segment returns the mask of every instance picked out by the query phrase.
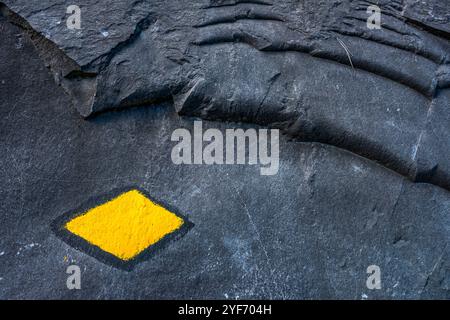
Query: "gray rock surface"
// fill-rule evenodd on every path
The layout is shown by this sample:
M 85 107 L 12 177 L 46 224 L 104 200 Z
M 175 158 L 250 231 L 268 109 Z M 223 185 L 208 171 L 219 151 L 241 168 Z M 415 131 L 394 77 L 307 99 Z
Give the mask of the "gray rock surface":
M 82 30 L 69 31 L 62 16 L 71 2 L 19 1 L 5 1 L 15 13 L 8 14 L 25 28 L 32 31 L 56 77 L 70 93 L 75 105 L 84 117 L 109 109 L 152 103 L 173 98 L 178 112 L 189 116 L 247 122 L 280 128 L 294 137 L 334 145 L 381 163 L 414 181 L 427 182 L 450 189 L 450 140 L 447 134 L 442 142 L 425 143 L 424 136 L 434 139 L 429 131 L 436 127 L 450 127 L 445 106 L 450 102 L 445 98 L 450 82 L 450 46 L 447 28 L 450 18 L 446 10 L 449 2 L 377 1 L 383 12 L 383 30 L 371 30 L 366 27 L 368 1 L 285 1 L 281 2 L 259 1 L 118 1 L 106 7 L 101 1 L 81 1 Z M 445 114 L 431 115 L 436 109 L 443 110 Z M 52 43 L 42 44 L 42 35 Z
M 383 30 L 368 30 L 365 26 L 366 8 L 370 3 L 363 1 L 130 1 L 78 1 L 82 10 L 82 30 L 68 30 L 65 24 L 67 1 L 12 1 L 1 6 L 0 35 L 1 177 L 0 298 L 450 298 L 449 226 L 450 196 L 450 82 L 449 1 L 378 1 L 383 11 Z M 128 273 L 104 264 L 59 240 L 50 229 L 51 221 L 90 198 L 127 186 L 136 186 L 178 208 L 195 226 L 189 233 Z M 179 127 L 191 128 L 195 117 L 203 118 L 205 126 L 220 128 L 267 126 L 280 128 L 287 134 L 282 138 L 280 174 L 264 178 L 254 166 L 175 166 L 170 159 L 171 133 Z M 71 262 L 83 267 L 83 290 L 67 291 L 65 269 Z M 366 289 L 366 267 L 374 264 L 382 267 L 383 288 L 375 291 Z

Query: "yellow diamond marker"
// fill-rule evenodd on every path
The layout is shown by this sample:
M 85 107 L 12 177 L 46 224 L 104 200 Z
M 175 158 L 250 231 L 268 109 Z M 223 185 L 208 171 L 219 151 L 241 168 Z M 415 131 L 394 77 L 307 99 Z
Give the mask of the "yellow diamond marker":
M 92 244 L 113 255 L 125 261 L 131 260 L 148 247 L 156 243 L 164 237 L 178 229 L 183 225 L 184 220 L 162 207 L 154 203 L 137 190 L 133 190 L 123 194 L 108 202 L 90 210 L 68 222 L 65 226 L 67 230 Z

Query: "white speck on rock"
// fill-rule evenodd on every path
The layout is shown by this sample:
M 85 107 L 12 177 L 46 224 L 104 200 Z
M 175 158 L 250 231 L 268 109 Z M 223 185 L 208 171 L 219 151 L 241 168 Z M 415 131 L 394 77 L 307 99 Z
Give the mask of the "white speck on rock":
M 358 173 L 362 173 L 364 170 L 359 166 L 355 164 L 352 164 L 352 167 L 354 171 Z
M 109 36 L 109 32 L 107 31 L 101 31 L 101 33 L 104 37 L 108 37 Z
M 16 255 L 20 255 L 22 252 L 23 251 L 29 250 L 34 248 L 35 247 L 40 247 L 40 244 L 38 243 L 31 243 L 29 244 L 28 244 L 20 248 L 19 249 L 16 254 Z

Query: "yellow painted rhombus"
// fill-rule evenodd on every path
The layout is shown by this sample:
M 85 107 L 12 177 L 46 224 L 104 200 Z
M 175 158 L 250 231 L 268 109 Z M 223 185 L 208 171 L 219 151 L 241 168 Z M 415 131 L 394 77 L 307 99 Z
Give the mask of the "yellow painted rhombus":
M 96 207 L 79 216 L 74 218 L 65 224 L 64 228 L 71 233 L 79 237 L 122 260 L 123 261 L 130 261 L 146 249 L 160 241 L 161 239 L 179 229 L 183 226 L 184 220 L 168 210 L 153 202 L 137 190 L 131 190 L 110 201 Z

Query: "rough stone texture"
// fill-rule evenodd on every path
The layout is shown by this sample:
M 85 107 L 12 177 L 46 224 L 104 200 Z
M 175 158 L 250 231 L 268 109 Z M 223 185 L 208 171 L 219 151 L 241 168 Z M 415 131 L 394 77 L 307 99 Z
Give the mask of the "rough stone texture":
M 0 37 L 1 187 L 0 298 L 352 298 L 450 298 L 449 224 L 450 198 L 450 82 L 449 1 L 378 1 L 384 12 L 382 32 L 365 29 L 367 1 L 113 1 L 106 6 L 100 1 L 78 1 L 82 9 L 82 31 L 69 31 L 65 25 L 67 1 L 12 0 L 1 6 Z M 103 264 L 59 240 L 50 229 L 51 221 L 88 199 L 125 186 L 137 186 L 175 206 L 196 225 L 188 234 L 130 273 Z M 192 128 L 193 117 L 203 117 L 205 126 L 221 128 L 269 126 L 283 129 L 280 172 L 274 177 L 262 177 L 255 166 L 175 166 L 170 159 L 170 134 L 179 127 Z M 65 268 L 73 262 L 83 267 L 83 290 L 67 291 Z M 380 265 L 383 278 L 383 290 L 371 291 L 365 287 L 367 265 Z
M 448 1 L 381 1 L 377 3 L 383 10 L 383 30 L 369 30 L 366 25 L 368 1 L 224 1 L 220 0 L 178 1 L 117 1 L 107 7 L 97 1 L 81 1 L 83 30 L 69 31 L 63 16 L 70 1 L 55 2 L 15 0 L 5 2 L 17 15 L 5 8 L 6 14 L 30 31 L 59 82 L 70 92 L 75 105 L 84 117 L 109 109 L 145 104 L 174 98 L 176 110 L 181 114 L 212 119 L 225 119 L 278 127 L 296 138 L 334 145 L 381 163 L 414 181 L 428 182 L 450 189 L 450 145 L 447 134 L 443 143 L 425 144 L 423 137 L 434 127 L 450 127 L 446 114 L 432 117 L 433 110 L 446 108 L 432 105 L 449 104 L 446 98 L 437 98 L 450 84 L 450 57 Z M 52 42 L 43 44 L 42 35 Z

